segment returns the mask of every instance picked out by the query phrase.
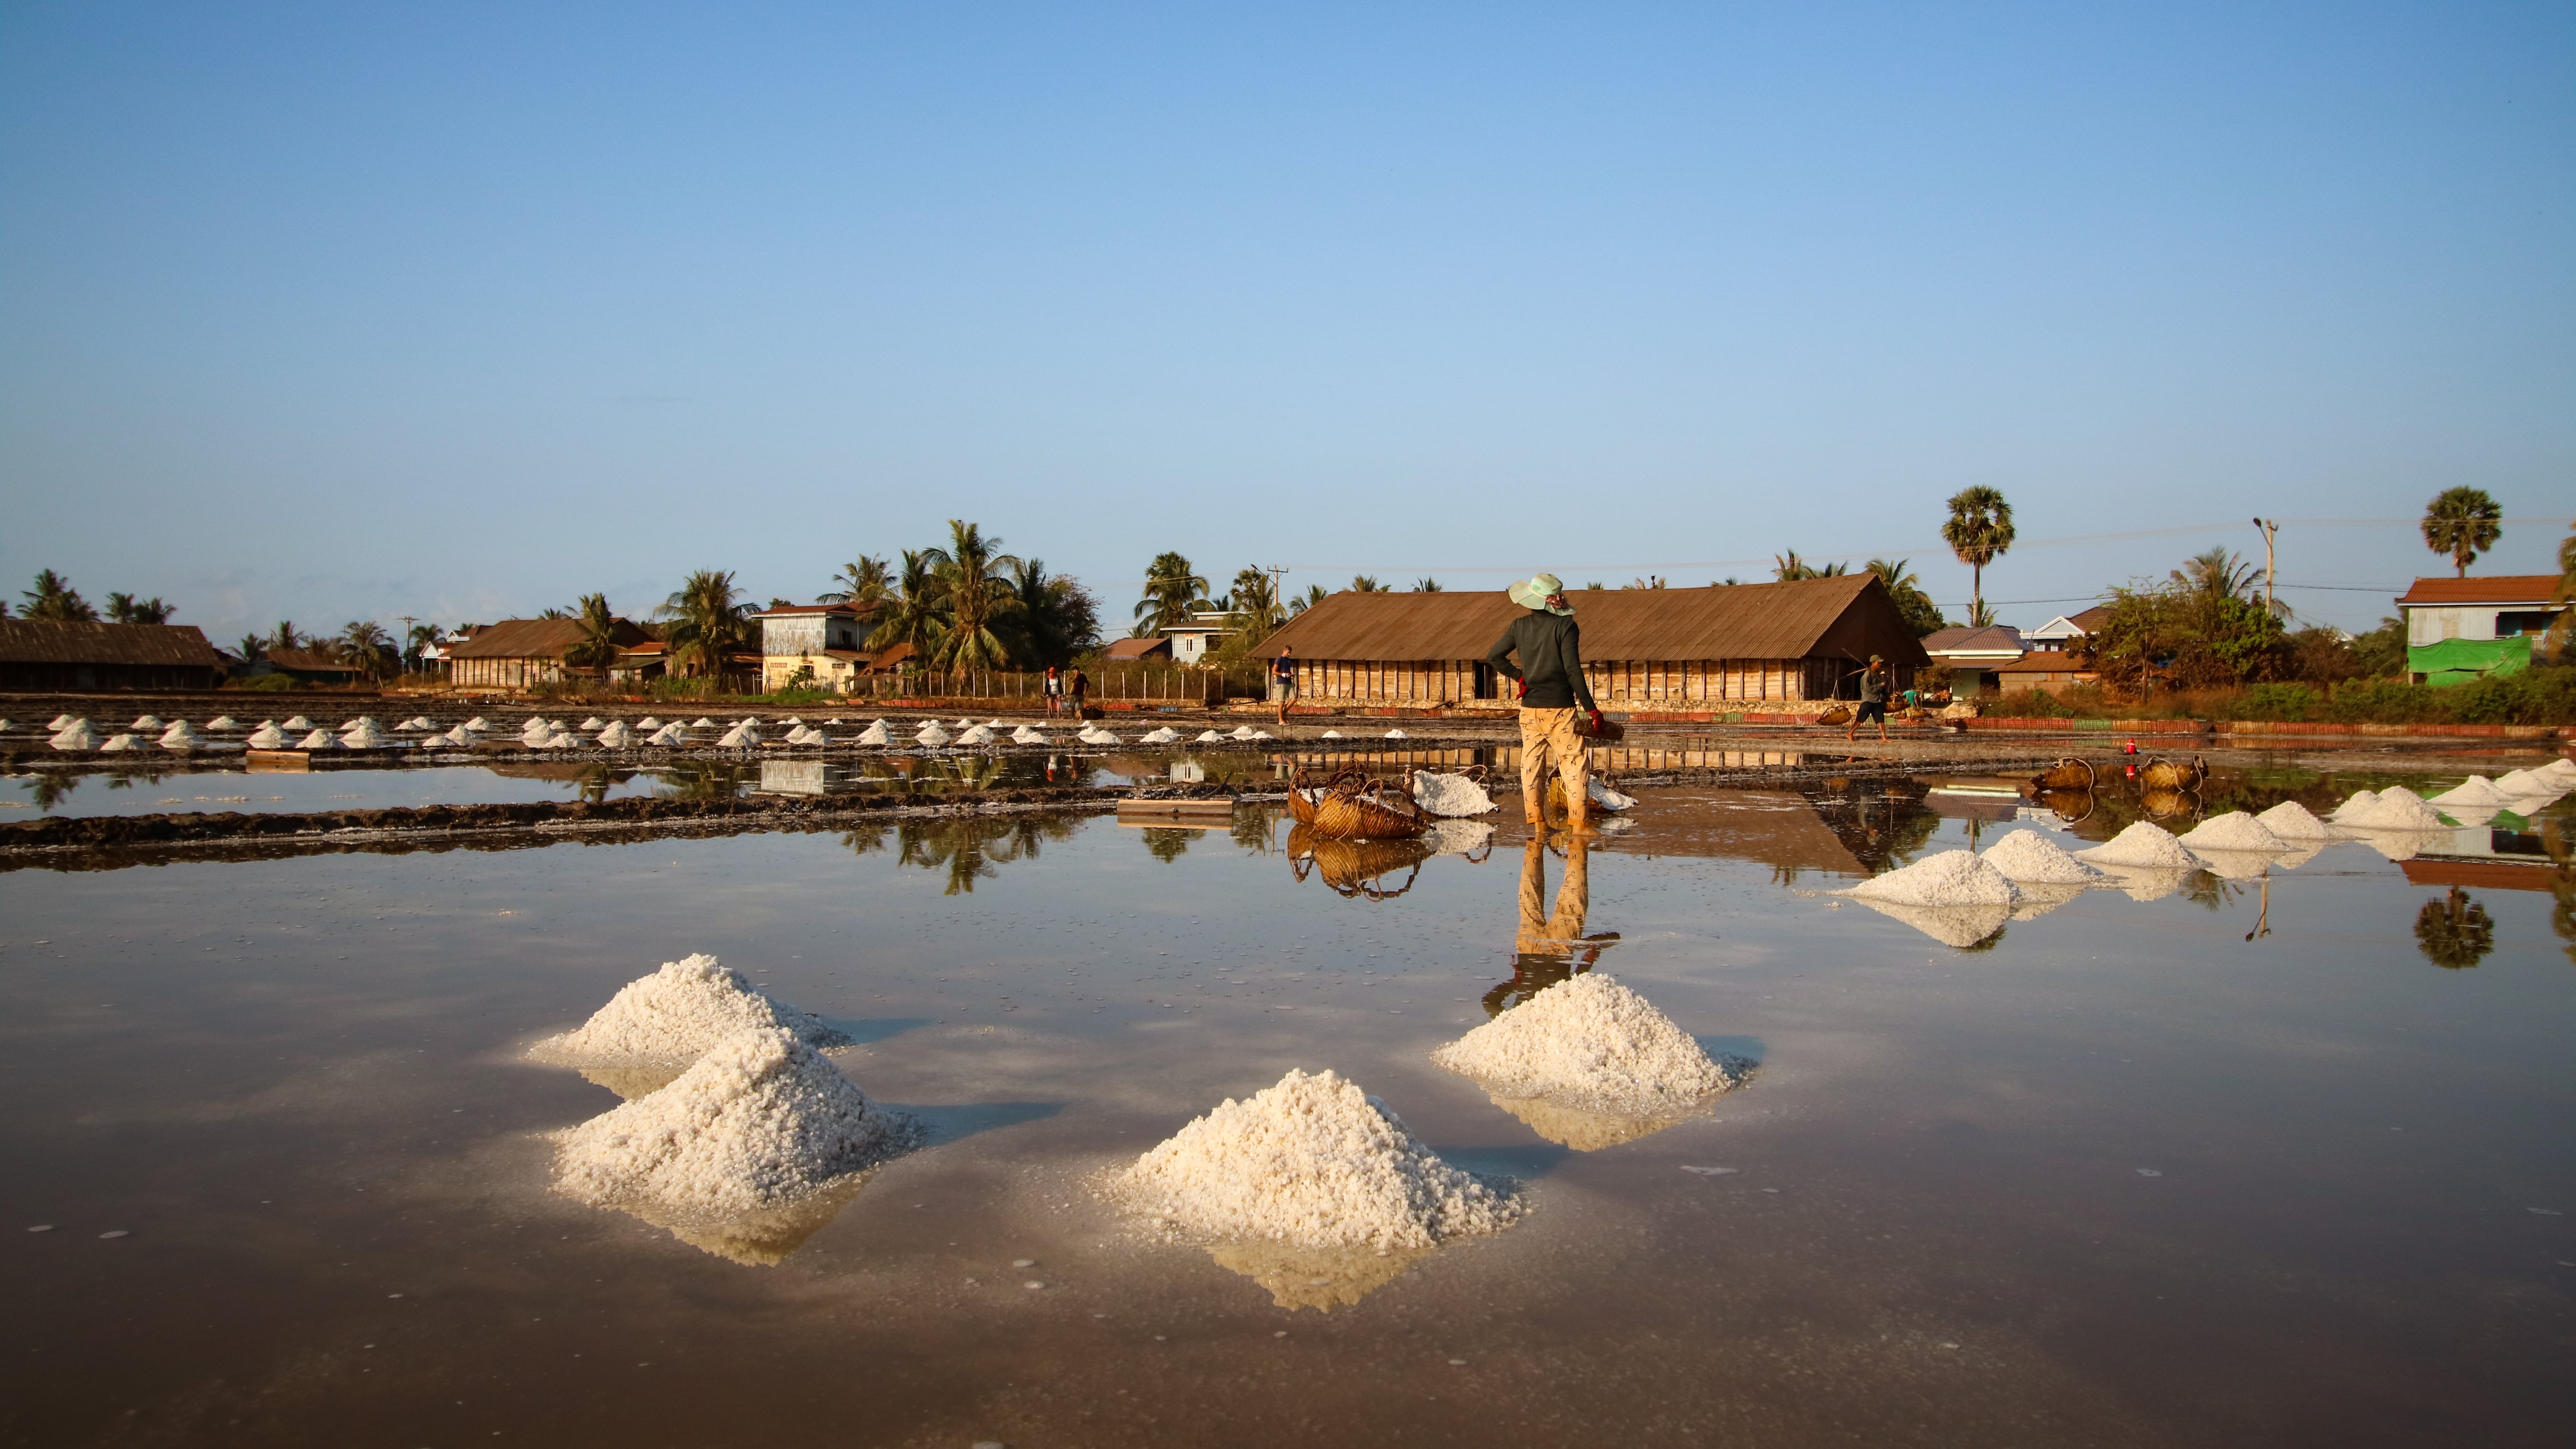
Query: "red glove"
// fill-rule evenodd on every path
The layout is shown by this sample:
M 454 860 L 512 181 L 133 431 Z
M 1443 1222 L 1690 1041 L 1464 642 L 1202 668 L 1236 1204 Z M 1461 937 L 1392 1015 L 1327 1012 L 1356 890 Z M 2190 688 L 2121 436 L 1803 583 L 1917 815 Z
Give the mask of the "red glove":
M 1591 733 L 1598 735 L 1602 733 L 1604 726 L 1602 713 L 1596 708 L 1589 712 Z

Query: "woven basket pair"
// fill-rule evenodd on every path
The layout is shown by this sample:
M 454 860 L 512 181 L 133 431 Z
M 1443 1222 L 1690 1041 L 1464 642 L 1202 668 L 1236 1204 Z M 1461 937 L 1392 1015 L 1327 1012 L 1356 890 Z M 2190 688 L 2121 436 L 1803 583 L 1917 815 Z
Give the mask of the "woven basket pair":
M 1288 807 L 1293 818 L 1321 840 L 1406 840 L 1421 837 L 1432 822 L 1400 784 L 1375 778 L 1363 770 L 1346 769 L 1317 784 L 1300 768 L 1292 780 Z

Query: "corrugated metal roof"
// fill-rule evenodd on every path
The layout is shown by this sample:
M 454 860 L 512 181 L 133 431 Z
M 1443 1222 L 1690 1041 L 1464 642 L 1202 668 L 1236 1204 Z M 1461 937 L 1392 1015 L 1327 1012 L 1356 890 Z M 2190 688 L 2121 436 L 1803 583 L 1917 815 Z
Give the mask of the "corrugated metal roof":
M 2395 600 L 2400 606 L 2433 606 L 2483 604 L 2546 604 L 2562 580 L 2556 575 L 2461 577 L 2418 577 L 2406 593 Z
M 1920 643 L 1927 653 L 1948 656 L 1971 654 L 1994 656 L 2011 655 L 2016 657 L 2027 649 L 2027 643 L 2017 629 L 2009 626 L 1949 627 L 1923 637 Z
M 0 662 L 81 665 L 219 667 L 222 661 L 198 627 L 181 625 L 81 623 L 10 619 L 0 621 Z
M 1132 660 L 1158 654 L 1169 656 L 1169 640 L 1161 637 L 1119 639 L 1114 642 L 1104 651 L 1104 658 L 1111 660 Z
M 472 639 L 451 647 L 448 657 L 452 659 L 491 658 L 538 658 L 558 660 L 583 637 L 580 621 L 573 619 L 504 620 L 481 629 Z M 615 619 L 614 639 L 622 649 L 647 641 L 650 635 L 623 617 Z
M 1896 664 L 1924 664 L 1929 660 L 1875 576 L 1867 573 L 1796 582 L 1643 590 L 1584 590 L 1570 593 L 1585 660 L 1606 662 L 1827 657 L 1862 659 L 1874 651 Z M 1521 609 L 1500 592 L 1360 593 L 1347 591 L 1329 596 L 1270 636 L 1255 653 L 1274 657 L 1284 645 L 1307 660 L 1481 660 Z

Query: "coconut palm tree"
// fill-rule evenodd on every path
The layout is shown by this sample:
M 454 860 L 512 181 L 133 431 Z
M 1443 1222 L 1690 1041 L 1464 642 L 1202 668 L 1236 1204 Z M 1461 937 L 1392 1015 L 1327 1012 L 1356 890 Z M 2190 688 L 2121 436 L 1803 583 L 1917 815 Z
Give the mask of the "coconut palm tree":
M 1098 634 L 1098 601 L 1071 576 L 1050 576 L 1040 560 L 1032 558 L 1019 561 L 1009 572 L 1014 601 L 1010 617 L 1014 662 L 1031 668 L 1065 664 L 1078 654 L 1096 645 Z
M 174 610 L 173 606 L 156 597 L 146 600 L 137 600 L 131 593 L 111 592 L 108 596 L 107 618 L 111 622 L 126 624 L 166 624 Z
M 2576 608 L 2561 608 L 2536 647 L 2542 658 L 2550 662 L 2564 662 L 2572 633 L 2576 633 Z M 2568 537 L 2562 541 L 2558 553 L 2561 576 L 2552 594 L 2552 602 L 2564 605 L 2576 600 L 2576 527 L 2571 527 Z
M 246 633 L 237 644 L 236 652 L 245 664 L 256 663 L 264 659 L 267 654 L 267 639 L 256 633 Z
M 1288 611 L 1278 598 L 1276 577 L 1259 566 L 1249 566 L 1239 571 L 1233 581 L 1230 602 L 1232 612 L 1243 621 L 1247 636 L 1255 641 L 1268 635 L 1288 618 Z
M 407 667 L 416 669 L 427 647 L 434 645 L 439 641 L 440 631 L 436 625 L 424 622 L 414 624 L 409 628 L 404 642 Z
M 1781 555 L 1775 555 L 1775 581 L 1788 582 L 1846 575 L 1850 570 L 1846 560 L 1817 565 L 1807 562 L 1792 548 Z
M 2427 547 L 2436 554 L 2447 554 L 2455 564 L 2455 576 L 2464 577 L 2467 566 L 2480 554 L 2491 550 L 2501 536 L 2501 507 L 2483 490 L 2462 486 L 2444 490 L 2429 503 L 2420 526 Z
M 976 524 L 952 519 L 949 545 L 924 551 L 940 598 L 940 618 L 932 631 L 929 651 L 933 665 L 944 670 L 993 669 L 1008 666 L 1012 653 L 1001 631 L 1017 602 L 1011 575 L 1021 561 L 1000 550 L 1001 539 L 984 537 Z
M 1390 587 L 1380 582 L 1376 577 L 1364 574 L 1355 576 L 1349 588 L 1351 592 L 1366 593 L 1383 593 L 1392 591 Z
M 1918 578 L 1910 569 L 1910 559 L 1889 560 L 1873 559 L 1867 563 L 1867 569 L 1881 581 L 1908 626 L 1920 637 L 1947 627 L 1947 621 L 1938 606 L 1921 587 Z
M 894 598 L 882 612 L 868 639 L 868 648 L 881 652 L 902 644 L 911 644 L 918 654 L 926 655 L 941 623 L 942 594 L 929 551 L 904 550 Z
M 853 604 L 863 609 L 888 603 L 895 597 L 896 585 L 885 558 L 861 554 L 856 560 L 843 566 L 833 579 L 834 589 L 817 596 L 820 602 Z
M 48 568 L 37 574 L 32 589 L 24 593 L 25 605 L 21 616 L 27 619 L 63 622 L 98 622 L 98 611 L 70 586 L 67 579 Z
M 1982 598 L 1982 568 L 2009 549 L 2015 539 L 2015 530 L 2010 505 L 2000 490 L 1982 485 L 1964 489 L 1948 500 L 1950 515 L 1941 528 L 1942 539 L 1952 548 L 1956 557 L 1972 568 L 1971 621 L 1992 622 Z
M 1331 593 L 1323 586 L 1319 584 L 1310 586 L 1303 594 L 1292 597 L 1287 604 L 1288 615 L 1292 617 L 1300 615 L 1329 597 Z
M 1148 567 L 1141 598 L 1134 611 L 1137 622 L 1133 637 L 1148 637 L 1166 627 L 1186 622 L 1192 612 L 1205 604 L 1210 585 L 1206 579 L 1196 575 L 1190 560 L 1174 550 L 1159 554 Z
M 703 570 L 690 573 L 680 590 L 671 594 L 655 613 L 670 624 L 666 632 L 671 666 L 686 674 L 720 680 L 729 667 L 732 653 L 745 645 L 749 637 L 749 605 L 741 599 L 732 571 Z
M 580 637 L 564 654 L 564 663 L 571 667 L 593 672 L 604 678 L 619 656 L 622 648 L 617 638 L 617 621 L 601 592 L 582 595 L 572 616 L 580 629 Z
M 398 665 L 398 655 L 390 635 L 374 621 L 350 621 L 332 642 L 334 651 L 340 660 L 356 668 L 363 677 L 380 680 L 393 673 Z
M 268 647 L 271 652 L 304 649 L 314 642 L 302 635 L 290 621 L 280 621 L 269 638 Z

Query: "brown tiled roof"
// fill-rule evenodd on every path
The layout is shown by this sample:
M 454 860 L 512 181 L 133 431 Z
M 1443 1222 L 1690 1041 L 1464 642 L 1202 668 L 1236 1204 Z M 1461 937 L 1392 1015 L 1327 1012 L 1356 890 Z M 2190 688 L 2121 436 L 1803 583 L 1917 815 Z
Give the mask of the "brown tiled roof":
M 2026 649 L 2026 643 L 2016 628 L 1999 626 L 1945 628 L 1921 639 L 1921 646 L 1928 652 L 1952 654 L 1964 652 L 1995 654 L 2011 651 L 2017 653 Z
M 1874 575 L 1860 574 L 1797 582 L 1651 590 L 1586 590 L 1570 593 L 1586 661 L 1677 661 L 1827 657 L 1860 659 L 1875 651 L 1897 665 L 1928 663 L 1928 659 Z M 1302 658 L 1325 660 L 1481 660 L 1521 609 L 1500 592 L 1360 593 L 1346 591 L 1329 596 L 1270 636 L 1254 653 L 1274 657 L 1286 645 Z
M 222 661 L 197 626 L 180 625 L 69 623 L 40 620 L 0 619 L 0 662 L 84 665 L 218 667 Z
M 2395 602 L 2402 606 L 2433 606 L 2479 604 L 2546 604 L 2561 582 L 2559 575 L 2530 575 L 2526 576 L 2494 576 L 2459 578 L 2419 577 Z
M 270 649 L 265 656 L 277 670 L 300 673 L 357 673 L 357 667 L 319 649 Z
M 2109 605 L 2094 605 L 2080 612 L 2066 616 L 2067 621 L 2089 634 L 2097 632 L 2110 617 Z
M 1161 637 L 1143 638 L 1125 638 L 1113 642 L 1104 653 L 1104 658 L 1110 660 L 1126 660 L 1139 659 L 1155 654 L 1169 654 L 1169 640 Z
M 574 619 L 517 619 L 498 622 L 477 633 L 473 638 L 449 649 L 449 659 L 491 658 L 538 658 L 558 660 L 583 638 L 580 622 Z M 622 650 L 648 641 L 646 632 L 626 619 L 616 618 L 613 637 Z

